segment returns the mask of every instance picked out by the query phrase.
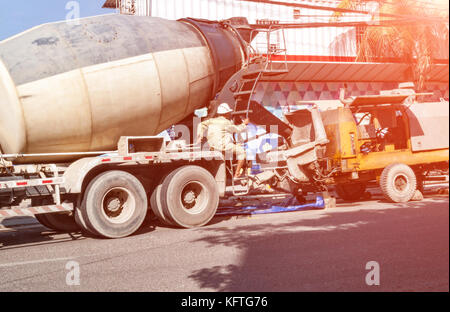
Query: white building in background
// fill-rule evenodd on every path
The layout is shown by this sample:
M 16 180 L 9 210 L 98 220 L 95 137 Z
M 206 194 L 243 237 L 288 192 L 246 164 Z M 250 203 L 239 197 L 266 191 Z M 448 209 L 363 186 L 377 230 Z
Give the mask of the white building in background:
M 160 17 L 174 20 L 187 17 L 215 20 L 221 20 L 239 16 L 246 17 L 251 25 L 263 20 L 270 20 L 289 23 L 326 23 L 330 21 L 333 12 L 320 10 L 298 8 L 240 0 L 107 0 L 104 7 L 115 8 L 120 8 L 120 12 L 124 14 L 130 14 Z M 340 57 L 355 57 L 357 49 L 357 33 L 355 27 L 325 27 L 321 28 L 290 29 L 285 31 L 286 41 L 286 46 L 289 55 L 302 56 L 319 56 L 327 58 Z M 337 5 L 339 1 L 334 0 L 295 1 L 299 3 L 332 7 Z M 369 21 L 371 16 L 359 14 L 346 15 L 341 21 Z
M 382 90 L 397 88 L 399 82 L 405 82 L 405 70 L 409 65 L 396 63 L 354 63 L 363 28 L 351 27 L 317 27 L 285 30 L 286 44 L 290 73 L 259 82 L 254 99 L 266 105 L 270 105 L 276 108 L 287 105 L 294 105 L 296 101 L 336 100 L 339 96 L 339 88 L 346 86 L 349 95 L 377 94 Z M 246 17 L 251 25 L 259 21 L 269 20 L 287 23 L 329 23 L 333 12 L 308 8 L 297 8 L 243 0 L 106 0 L 103 7 L 115 9 L 122 14 L 159 17 L 174 20 L 187 17 L 215 20 L 221 20 L 233 17 Z M 430 100 L 436 100 L 449 97 L 448 78 L 448 60 L 446 64 L 435 64 L 430 82 L 426 86 L 427 91 L 435 94 Z M 283 2 L 291 2 L 315 6 L 336 7 L 342 0 L 283 0 Z M 365 14 L 344 13 L 339 22 L 370 21 L 372 16 Z M 374 2 L 363 4 L 357 9 L 377 13 L 378 3 Z M 265 46 L 264 38 L 262 44 L 257 37 L 251 45 L 261 52 L 260 46 Z

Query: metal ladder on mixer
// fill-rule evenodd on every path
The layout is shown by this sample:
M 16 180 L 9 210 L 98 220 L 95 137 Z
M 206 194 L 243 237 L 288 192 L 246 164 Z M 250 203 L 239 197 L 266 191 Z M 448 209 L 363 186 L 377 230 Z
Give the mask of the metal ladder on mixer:
M 243 72 L 239 82 L 237 90 L 234 94 L 235 102 L 233 115 L 239 115 L 248 118 L 249 116 L 252 97 L 255 93 L 258 82 L 265 76 L 270 76 L 282 74 L 288 72 L 286 43 L 284 29 L 277 25 L 272 25 L 268 28 L 252 30 L 251 37 L 252 39 L 254 32 L 265 35 L 266 39 L 265 49 L 261 52 L 249 45 L 248 47 L 249 61 L 244 66 L 242 70 Z M 232 179 L 233 196 L 240 196 L 247 195 L 250 190 L 250 176 L 244 172 L 241 178 L 234 178 L 235 170 L 238 164 L 233 164 L 233 160 L 229 160 L 229 166 L 227 166 Z M 236 183 L 244 189 L 236 190 Z M 248 141 L 249 135 L 248 130 L 246 130 L 246 141 Z M 275 36 L 275 42 L 273 39 Z

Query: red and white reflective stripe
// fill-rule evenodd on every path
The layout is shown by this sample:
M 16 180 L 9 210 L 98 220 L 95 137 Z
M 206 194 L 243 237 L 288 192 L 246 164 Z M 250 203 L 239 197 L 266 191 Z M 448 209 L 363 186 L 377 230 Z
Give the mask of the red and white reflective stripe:
M 120 156 L 106 157 L 100 158 L 99 162 L 104 163 L 121 162 L 132 161 L 134 162 L 139 161 L 143 161 L 154 160 L 156 156 L 152 155 L 134 155 L 132 156 Z
M 63 177 L 59 177 L 57 178 L 35 179 L 23 180 L 1 181 L 0 182 L 0 189 L 13 188 L 26 187 L 30 186 L 49 185 L 62 184 L 66 181 Z
M 0 217 L 5 217 L 26 216 L 32 216 L 36 214 L 41 214 L 58 212 L 71 211 L 73 210 L 73 204 L 69 203 L 64 203 L 60 205 L 53 205 L 33 207 L 23 208 L 8 209 L 0 210 Z
M 99 163 L 120 163 L 130 161 L 134 162 L 154 160 L 160 159 L 162 160 L 166 159 L 171 160 L 199 160 L 203 158 L 222 158 L 222 153 L 215 151 L 198 151 L 196 152 L 180 152 L 164 153 L 160 153 L 157 155 L 143 155 L 119 156 L 105 157 L 99 158 Z

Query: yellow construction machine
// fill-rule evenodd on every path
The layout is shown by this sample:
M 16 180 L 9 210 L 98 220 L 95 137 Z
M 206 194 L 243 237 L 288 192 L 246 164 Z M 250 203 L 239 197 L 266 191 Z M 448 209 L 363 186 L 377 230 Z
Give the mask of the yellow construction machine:
M 416 189 L 421 190 L 424 179 L 428 172 L 437 169 L 448 171 L 449 151 L 449 103 L 444 101 L 420 103 L 408 100 L 412 95 L 387 95 L 365 96 L 357 97 L 345 106 L 336 109 L 323 111 L 321 115 L 329 143 L 326 148 L 327 167 L 338 169 L 338 174 L 334 175 L 333 182 L 340 197 L 347 200 L 358 199 L 363 196 L 367 181 L 376 180 L 382 191 L 387 198 L 395 202 L 402 202 L 410 200 Z
M 394 202 L 405 202 L 412 199 L 417 190 L 422 190 L 423 182 L 431 172 L 442 171 L 448 172 L 449 158 L 449 101 L 429 102 L 417 102 L 415 92 L 403 94 L 399 90 L 386 91 L 379 95 L 359 96 L 346 101 L 334 108 L 320 111 L 317 103 L 300 103 L 300 109 L 284 114 L 291 131 L 285 138 L 286 144 L 279 146 L 276 151 L 268 152 L 265 158 L 266 168 L 272 166 L 275 175 L 271 176 L 266 173 L 262 176 L 271 178 L 272 187 L 291 191 L 301 201 L 307 192 L 325 191 L 334 186 L 338 196 L 346 200 L 356 200 L 366 195 L 365 189 L 369 182 L 377 182 L 386 198 Z

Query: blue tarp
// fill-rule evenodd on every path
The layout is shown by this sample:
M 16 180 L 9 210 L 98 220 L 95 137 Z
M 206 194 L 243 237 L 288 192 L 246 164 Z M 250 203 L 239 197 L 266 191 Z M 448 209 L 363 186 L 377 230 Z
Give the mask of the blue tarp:
M 289 212 L 305 210 L 314 209 L 321 209 L 325 208 L 325 203 L 323 197 L 318 196 L 315 203 L 310 203 L 302 205 L 289 205 L 283 206 L 271 205 L 270 203 L 262 204 L 258 206 L 224 207 L 220 207 L 215 215 L 249 215 L 264 214 L 285 212 Z

